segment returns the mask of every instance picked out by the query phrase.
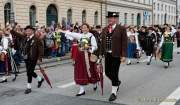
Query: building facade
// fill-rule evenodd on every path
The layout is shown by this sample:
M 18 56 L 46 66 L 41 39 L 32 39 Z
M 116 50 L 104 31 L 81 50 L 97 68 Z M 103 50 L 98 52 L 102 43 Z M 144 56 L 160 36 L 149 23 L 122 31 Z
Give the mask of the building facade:
M 180 26 L 180 0 L 177 0 L 177 9 L 176 7 L 177 11 L 176 9 L 177 14 L 176 12 L 177 16 L 176 19 L 177 17 L 177 26 Z
M 65 21 L 68 24 L 78 22 L 81 24 L 83 22 L 88 22 L 90 25 L 105 24 L 103 20 L 105 20 L 105 6 L 102 2 L 101 0 L 14 0 L 13 3 L 15 21 L 19 23 L 23 26 L 30 24 L 34 26 L 35 26 L 37 20 L 40 26 L 44 25 L 48 25 L 49 26 L 53 21 L 57 23 L 58 22 L 60 23 Z M 10 22 L 11 8 L 12 8 L 11 4 L 12 0 L 0 0 L 0 15 L 0 22 L 2 26 Z
M 120 16 L 119 19 L 119 23 L 127 25 L 135 25 L 139 26 L 146 25 L 151 25 L 152 23 L 152 0 L 107 0 L 107 12 L 111 11 L 109 12 L 115 11 L 113 12 L 118 12 Z
M 153 6 L 154 16 L 154 24 L 161 24 L 159 25 L 167 24 L 176 25 L 176 0 L 154 0 Z
M 100 25 L 104 26 L 108 23 L 107 22 L 106 16 L 108 12 L 118 12 L 120 16 L 119 19 L 119 23 L 127 25 L 135 25 L 139 26 L 144 25 L 161 24 L 160 25 L 165 23 L 170 24 L 176 24 L 176 20 L 180 21 L 180 16 L 177 20 L 176 17 L 176 0 L 4 0 L 0 0 L 0 23 L 3 28 L 6 24 L 10 22 L 11 13 L 13 10 L 14 14 L 15 21 L 19 23 L 23 26 L 25 26 L 29 24 L 35 26 L 37 21 L 40 26 L 44 25 L 48 26 L 52 24 L 53 22 L 60 23 L 64 22 L 67 24 L 78 22 L 80 23 L 87 22 L 91 25 Z M 13 5 L 11 5 L 12 3 L 11 2 L 13 1 Z

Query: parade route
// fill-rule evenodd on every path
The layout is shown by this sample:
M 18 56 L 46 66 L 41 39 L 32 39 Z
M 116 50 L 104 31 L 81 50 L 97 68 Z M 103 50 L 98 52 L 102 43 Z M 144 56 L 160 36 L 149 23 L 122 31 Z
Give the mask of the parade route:
M 113 104 L 108 102 L 107 98 L 108 99 L 111 92 L 110 82 L 105 75 L 104 84 L 104 94 L 102 97 L 100 86 L 98 86 L 98 89 L 95 93 L 93 90 L 93 85 L 89 85 L 85 87 L 86 91 L 86 95 L 81 97 L 77 97 L 75 96 L 79 90 L 77 85 L 75 85 L 73 78 L 74 73 L 73 69 L 73 65 L 69 62 L 70 63 L 64 63 L 63 64 L 45 69 L 52 83 L 53 87 L 52 90 L 45 81 L 41 89 L 36 88 L 37 83 L 34 79 L 32 86 L 32 93 L 29 95 L 24 95 L 24 90 L 26 86 L 26 74 L 24 73 L 20 74 L 15 82 L 11 82 L 10 79 L 8 83 L 0 84 L 1 89 L 0 90 L 1 95 L 0 96 L 0 100 L 3 104 L 1 105 L 27 105 L 24 103 L 29 103 L 28 105 L 72 105 L 72 103 L 75 105 L 96 105 Z M 180 62 L 179 56 L 174 52 L 174 60 L 168 69 L 165 69 L 162 62 L 160 61 L 153 60 L 150 66 L 146 65 L 146 63 L 141 63 L 137 64 L 134 60 L 133 64 L 128 66 L 124 64 L 120 67 L 119 77 L 122 81 L 122 85 L 120 86 L 120 90 L 118 93 L 118 98 L 114 103 L 121 105 L 121 104 L 130 105 L 178 105 L 179 95 L 180 78 L 179 74 L 180 74 L 179 68 L 180 68 L 179 62 Z M 48 99 L 50 103 L 46 104 Z M 167 104 L 168 101 L 172 104 Z M 39 74 L 41 72 L 35 71 Z

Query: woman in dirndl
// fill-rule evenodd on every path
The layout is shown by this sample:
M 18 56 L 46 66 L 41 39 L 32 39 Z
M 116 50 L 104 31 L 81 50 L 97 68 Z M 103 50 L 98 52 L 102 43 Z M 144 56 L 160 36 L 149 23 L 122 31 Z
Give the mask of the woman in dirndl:
M 78 48 L 78 42 L 75 38 L 72 42 L 71 49 L 71 55 L 72 63 L 75 64 L 75 60 L 77 56 Z M 79 33 L 79 28 L 75 26 L 74 25 L 73 32 Z
M 130 65 L 131 63 L 131 59 L 135 59 L 139 60 L 139 57 L 138 57 L 140 50 L 138 39 L 138 36 L 134 29 L 135 28 L 130 27 L 128 33 L 127 31 L 128 41 L 128 52 L 127 50 L 128 54 L 127 53 L 128 57 L 128 60 L 127 65 Z M 138 60 L 137 63 L 139 62 Z
M 159 45 L 159 50 L 161 47 L 161 54 L 162 52 L 161 57 L 160 59 L 164 62 L 165 66 L 163 67 L 168 68 L 169 66 L 171 61 L 173 61 L 173 35 L 171 31 L 171 26 L 170 28 L 169 26 L 165 28 L 165 31 L 163 35 L 162 36 L 161 41 Z
M 72 40 L 74 39 L 78 40 L 79 46 L 78 44 L 78 49 L 76 59 L 75 57 L 74 72 L 74 79 L 76 84 L 79 85 L 79 89 L 80 87 L 78 94 L 76 94 L 76 96 L 80 96 L 85 95 L 85 91 L 84 86 L 89 84 L 90 83 L 94 84 L 94 85 L 93 89 L 96 90 L 97 88 L 97 83 L 100 79 L 99 80 L 99 76 L 96 70 L 96 63 L 94 60 L 93 63 L 90 59 L 90 58 L 93 54 L 96 49 L 97 51 L 97 43 L 95 38 L 92 33 L 89 32 L 90 26 L 88 24 L 84 23 L 81 28 L 82 28 L 82 33 L 77 33 L 65 31 L 61 31 L 63 35 L 64 32 L 65 34 L 65 35 L 68 39 Z

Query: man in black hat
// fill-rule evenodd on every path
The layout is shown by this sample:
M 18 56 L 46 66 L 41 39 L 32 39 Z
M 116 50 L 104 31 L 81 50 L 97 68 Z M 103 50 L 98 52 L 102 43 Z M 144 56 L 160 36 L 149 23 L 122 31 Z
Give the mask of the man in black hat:
M 144 44 L 145 48 L 144 48 L 147 58 L 147 65 L 150 65 L 151 63 L 152 58 L 153 56 L 154 48 L 156 40 L 156 35 L 154 31 L 154 28 L 153 27 L 149 27 L 148 29 L 148 33 L 145 37 L 145 43 Z
M 118 76 L 119 72 L 120 63 L 121 63 L 125 62 L 125 58 L 127 53 L 127 35 L 126 28 L 118 24 L 118 17 L 119 17 L 118 13 L 114 12 L 108 12 L 108 17 L 107 15 L 109 25 L 103 29 L 101 37 L 102 39 L 102 45 L 101 51 L 102 49 L 102 54 L 105 55 L 105 73 L 107 77 L 111 80 L 112 86 L 112 92 L 109 98 L 109 101 L 113 101 L 116 100 L 117 96 L 117 92 L 118 92 L 121 81 L 120 81 Z
M 36 37 L 34 33 L 35 33 L 35 29 L 31 26 L 26 26 L 25 31 L 25 35 L 19 34 L 21 33 L 16 32 L 13 30 L 11 30 L 11 34 L 24 39 L 23 54 L 24 59 L 25 61 L 27 73 L 27 89 L 25 90 L 25 94 L 27 94 L 31 93 L 31 89 L 32 77 L 36 78 L 38 81 L 38 86 L 36 87 L 40 88 L 44 80 L 43 78 L 39 76 L 34 72 L 36 64 L 41 62 L 42 61 L 43 53 L 44 49 L 43 51 L 43 44 L 41 40 Z

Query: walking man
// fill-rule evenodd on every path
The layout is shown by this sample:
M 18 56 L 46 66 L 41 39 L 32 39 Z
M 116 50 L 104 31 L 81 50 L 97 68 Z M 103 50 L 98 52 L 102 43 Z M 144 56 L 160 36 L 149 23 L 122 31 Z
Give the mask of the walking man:
M 102 54 L 105 55 L 105 73 L 107 77 L 111 80 L 112 86 L 112 92 L 109 98 L 109 101 L 113 101 L 116 100 L 117 96 L 117 92 L 118 92 L 121 81 L 120 81 L 118 76 L 119 72 L 120 63 L 125 62 L 125 58 L 127 53 L 127 35 L 126 28 L 122 26 L 117 23 L 118 21 L 118 17 L 119 17 L 118 13 L 114 12 L 108 12 L 108 17 L 107 15 L 109 25 L 103 29 L 102 34 L 102 46 L 101 51 L 102 49 Z

